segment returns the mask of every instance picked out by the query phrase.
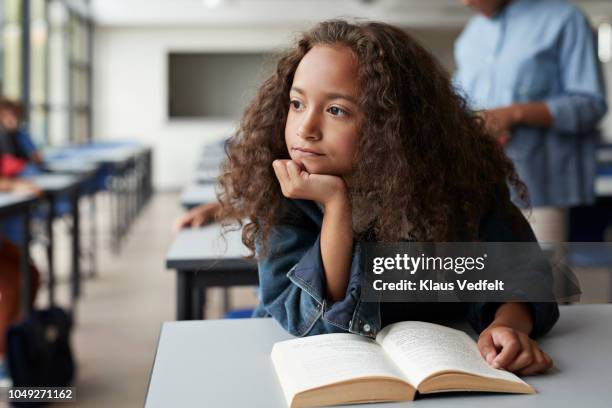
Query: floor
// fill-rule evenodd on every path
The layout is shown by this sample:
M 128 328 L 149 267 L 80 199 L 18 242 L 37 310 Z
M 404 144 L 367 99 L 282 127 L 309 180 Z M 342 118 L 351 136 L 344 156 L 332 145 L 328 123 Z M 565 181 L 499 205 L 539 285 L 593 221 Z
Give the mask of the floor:
M 127 238 L 122 242 L 120 254 L 113 254 L 110 250 L 105 196 L 97 200 L 99 217 L 100 235 L 97 276 L 83 281 L 83 293 L 78 305 L 72 344 L 78 366 L 76 393 L 78 407 L 134 407 L 143 405 L 162 322 L 175 319 L 175 274 L 164 267 L 165 255 L 173 236 L 171 229 L 173 222 L 182 212 L 177 194 L 156 194 L 133 225 Z M 68 248 L 65 231 L 68 226 L 61 222 L 55 225 L 57 241 L 56 263 L 60 281 L 67 282 Z M 246 307 L 256 304 L 253 288 L 236 288 L 230 292 L 231 306 Z M 222 318 L 222 293 L 218 290 L 210 290 L 206 313 L 210 318 Z M 58 289 L 58 298 L 67 304 L 67 284 L 63 282 Z M 34 248 L 34 256 L 40 265 L 44 265 L 45 257 Z M 37 297 L 39 305 L 44 305 L 46 293 L 41 290 Z

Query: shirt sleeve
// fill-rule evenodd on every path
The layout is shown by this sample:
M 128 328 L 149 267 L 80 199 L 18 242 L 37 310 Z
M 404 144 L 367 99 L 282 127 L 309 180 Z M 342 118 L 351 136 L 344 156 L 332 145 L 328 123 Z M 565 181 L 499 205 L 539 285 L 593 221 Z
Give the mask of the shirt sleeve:
M 36 152 L 36 148 L 29 134 L 25 130 L 21 129 L 17 133 L 17 140 L 21 148 L 30 159 Z
M 593 130 L 599 121 L 607 111 L 607 105 L 601 70 L 596 53 L 594 35 L 589 23 L 584 15 L 577 10 L 574 10 L 561 32 L 558 42 L 558 55 L 562 89 L 561 94 L 550 98 L 545 101 L 553 119 L 553 128 L 560 132 L 571 133 L 581 133 Z
M 265 311 L 278 321 L 283 328 L 293 335 L 299 336 L 348 331 L 354 311 L 359 299 L 360 287 L 358 254 L 354 252 L 346 297 L 331 304 L 325 298 L 325 280 L 320 248 L 320 231 L 318 225 L 294 214 L 292 217 L 281 216 L 279 222 L 273 226 L 268 239 L 268 254 L 258 262 L 260 286 L 260 301 Z
M 490 242 L 537 242 L 532 230 L 527 221 L 522 214 L 512 203 L 508 202 L 505 206 L 496 205 L 489 215 L 482 222 L 480 235 L 483 241 Z M 530 337 L 537 337 L 547 333 L 554 325 L 559 317 L 559 310 L 556 301 L 549 302 L 526 302 L 530 310 L 533 321 L 533 325 Z M 479 333 L 489 326 L 495 317 L 495 313 L 502 303 L 494 302 L 478 302 L 469 304 L 468 319 L 475 331 Z M 549 275 L 540 277 L 544 279 L 550 279 Z

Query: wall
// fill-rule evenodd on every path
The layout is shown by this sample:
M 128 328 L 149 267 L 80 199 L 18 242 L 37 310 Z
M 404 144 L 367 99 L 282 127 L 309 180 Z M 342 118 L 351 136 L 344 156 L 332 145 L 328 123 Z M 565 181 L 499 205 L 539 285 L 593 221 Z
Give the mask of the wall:
M 306 23 L 289 27 L 278 24 L 263 28 L 255 25 L 247 27 L 212 25 L 202 28 L 155 25 L 118 26 L 110 25 L 98 26 L 95 31 L 94 56 L 94 90 L 93 97 L 94 119 L 94 139 L 133 138 L 148 144 L 154 148 L 155 188 L 164 190 L 178 190 L 193 179 L 201 146 L 206 143 L 228 135 L 236 128 L 235 122 L 227 120 L 168 119 L 167 104 L 168 52 L 255 52 L 268 53 L 276 51 L 288 44 L 294 33 L 306 27 Z M 441 28 L 423 27 L 411 29 L 411 33 L 436 55 L 449 69 L 453 69 L 452 44 L 459 31 L 458 25 Z M 612 115 L 608 115 L 603 124 L 605 134 L 612 142 Z M 612 85 L 612 62 L 604 66 L 607 83 Z M 608 96 L 612 107 L 612 97 Z
M 159 189 L 178 189 L 191 180 L 194 174 L 200 149 L 203 144 L 227 135 L 235 129 L 235 123 L 227 120 L 168 119 L 167 105 L 168 51 L 193 52 L 233 51 L 238 52 L 272 52 L 290 40 L 291 30 L 280 28 L 265 30 L 254 30 L 235 28 L 202 29 L 160 28 L 101 28 L 95 30 L 94 59 L 94 139 L 133 138 L 150 145 L 154 148 L 155 187 Z

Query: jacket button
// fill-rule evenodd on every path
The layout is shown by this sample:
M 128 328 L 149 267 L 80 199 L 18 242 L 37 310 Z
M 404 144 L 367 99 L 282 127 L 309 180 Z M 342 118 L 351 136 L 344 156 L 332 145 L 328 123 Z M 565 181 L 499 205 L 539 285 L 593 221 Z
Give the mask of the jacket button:
M 369 324 L 365 324 L 363 327 L 364 332 L 368 333 L 369 331 L 370 333 L 371 328 Z

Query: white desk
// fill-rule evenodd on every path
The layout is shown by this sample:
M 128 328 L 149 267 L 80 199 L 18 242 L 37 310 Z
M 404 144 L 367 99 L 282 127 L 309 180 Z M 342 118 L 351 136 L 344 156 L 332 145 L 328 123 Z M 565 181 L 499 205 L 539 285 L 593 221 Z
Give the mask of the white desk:
M 189 209 L 206 203 L 217 202 L 217 197 L 215 189 L 216 188 L 216 184 L 202 184 L 200 185 L 190 185 L 183 190 L 180 197 L 180 201 L 182 206 Z
M 273 319 L 239 319 L 229 320 L 166 322 L 162 328 L 145 404 L 146 408 L 163 407 L 287 407 L 269 356 L 273 343 L 291 338 Z M 553 408 L 572 407 L 609 407 L 612 400 L 612 305 L 586 305 L 562 306 L 560 320 L 550 333 L 539 341 L 542 347 L 554 360 L 557 368 L 547 375 L 526 377 L 526 381 L 538 390 L 536 395 L 477 394 L 459 393 L 430 395 L 409 403 L 393 403 L 357 405 L 362 408 L 427 407 L 493 407 L 498 408 L 549 407 Z
M 215 223 L 201 228 L 181 230 L 175 238 L 166 256 L 166 268 L 176 270 L 177 276 L 177 320 L 204 319 L 203 311 L 206 301 L 206 289 L 210 287 L 226 287 L 258 284 L 257 264 L 253 261 L 248 261 L 242 258 L 249 254 L 249 250 L 241 243 L 241 230 L 228 232 L 222 240 L 221 235 L 221 229 L 219 224 Z M 227 311 L 227 298 L 224 307 Z
M 70 201 L 70 209 L 72 221 L 71 236 L 71 262 L 72 266 L 71 279 L 72 284 L 71 291 L 71 295 L 73 310 L 76 306 L 76 301 L 80 293 L 80 225 L 79 201 L 80 195 L 80 191 L 86 179 L 84 176 L 79 176 L 71 174 L 47 174 L 43 174 L 25 177 L 20 179 L 29 181 L 42 190 L 49 206 L 46 223 L 46 232 L 48 236 L 47 249 L 49 301 L 49 305 L 54 305 L 55 282 L 54 239 L 53 221 L 56 217 L 56 203 L 66 195 Z

